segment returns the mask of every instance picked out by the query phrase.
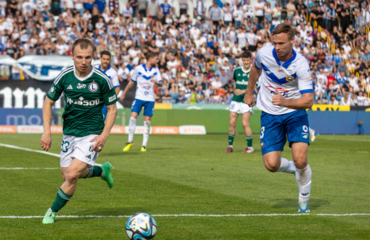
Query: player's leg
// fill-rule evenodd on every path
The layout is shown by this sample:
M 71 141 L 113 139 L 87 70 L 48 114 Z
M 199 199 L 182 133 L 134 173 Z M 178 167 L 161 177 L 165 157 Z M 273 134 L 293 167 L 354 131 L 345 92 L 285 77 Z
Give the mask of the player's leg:
M 244 112 L 242 116 L 242 124 L 245 132 L 247 144 L 247 148 L 240 153 L 253 153 L 254 151 L 253 147 L 253 143 L 252 130 L 251 130 L 249 122 L 250 122 L 250 118 L 252 114 L 251 112 Z
M 146 102 L 144 106 L 144 124 L 143 141 L 141 151 L 144 152 L 146 152 L 147 145 L 149 137 L 150 132 L 151 118 L 153 116 L 154 108 L 154 102 Z
M 140 100 L 135 99 L 132 104 L 131 115 L 129 123 L 129 127 L 128 142 L 124 148 L 123 147 L 123 151 L 129 151 L 132 146 L 134 145 L 133 140 L 136 126 L 136 122 L 137 118 L 140 113 L 142 106 L 142 101 Z
M 299 190 L 299 212 L 309 212 L 308 203 L 310 195 L 312 173 L 311 169 L 307 162 L 307 151 L 309 143 L 309 131 L 308 118 L 305 110 L 300 110 L 295 112 L 290 119 L 286 122 L 286 131 L 288 136 L 289 144 L 292 149 L 292 153 L 296 169 L 295 175 L 297 183 Z
M 43 220 L 43 224 L 49 224 L 54 223 L 55 217 L 59 210 L 63 208 L 72 197 L 75 191 L 77 185 L 77 181 L 83 171 L 87 170 L 88 164 L 79 160 L 74 158 L 71 163 L 67 170 L 64 183 L 62 185 L 59 189 L 56 197 L 52 205 L 48 210 L 45 215 Z
M 233 152 L 233 143 L 235 135 L 235 129 L 239 113 L 239 106 L 238 102 L 233 101 L 230 103 L 229 110 L 229 122 L 228 141 L 228 147 L 225 153 L 229 153 Z
M 293 161 L 289 161 L 285 158 L 281 158 L 281 151 L 272 151 L 274 152 L 270 152 L 263 155 L 263 159 L 266 169 L 270 171 L 271 172 L 280 172 L 291 173 L 295 173 L 296 169 L 295 165 Z

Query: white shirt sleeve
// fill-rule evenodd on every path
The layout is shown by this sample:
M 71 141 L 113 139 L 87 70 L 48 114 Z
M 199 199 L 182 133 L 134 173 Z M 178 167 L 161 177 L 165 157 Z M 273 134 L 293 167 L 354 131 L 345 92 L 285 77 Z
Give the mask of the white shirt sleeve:
M 157 78 L 155 79 L 158 83 L 163 82 L 161 75 L 161 74 L 158 68 L 157 69 L 156 73 L 157 71 L 157 73 L 155 77 Z
M 299 66 L 300 66 L 297 72 L 297 76 L 298 86 L 301 94 L 308 93 L 313 93 L 313 82 L 312 84 L 310 69 L 308 63 L 305 59 L 302 58 L 301 62 Z
M 113 84 L 114 88 L 120 87 L 119 80 L 118 79 L 118 75 L 116 71 L 115 70 L 114 74 L 113 74 L 111 79 Z
M 136 82 L 137 81 L 138 73 L 138 67 L 140 66 L 135 67 L 135 68 L 131 77 L 131 81 Z

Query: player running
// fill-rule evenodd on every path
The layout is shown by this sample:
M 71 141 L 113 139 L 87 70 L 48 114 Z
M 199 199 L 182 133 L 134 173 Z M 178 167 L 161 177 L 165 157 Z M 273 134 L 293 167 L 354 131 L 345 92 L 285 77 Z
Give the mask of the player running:
M 244 103 L 244 96 L 248 85 L 249 77 L 251 66 L 251 53 L 247 51 L 242 53 L 241 58 L 243 63 L 243 67 L 234 70 L 233 78 L 235 82 L 234 87 L 234 94 L 231 102 L 229 108 L 229 114 L 230 118 L 229 131 L 228 139 L 229 145 L 225 153 L 229 153 L 233 152 L 233 143 L 235 135 L 235 128 L 237 120 L 239 115 L 242 115 L 242 124 L 246 135 L 247 147 L 245 150 L 241 151 L 241 153 L 253 153 L 254 151 L 252 144 L 252 133 L 251 129 L 249 125 L 250 118 L 253 113 L 253 108 Z
M 51 117 L 53 104 L 58 100 L 63 92 L 65 96 L 65 110 L 63 116 L 64 121 L 63 126 L 63 138 L 61 146 L 60 161 L 61 170 L 64 182 L 58 190 L 56 198 L 51 207 L 47 211 L 43 220 L 44 224 L 54 223 L 56 215 L 72 197 L 75 191 L 78 179 L 83 178 L 100 177 L 107 182 L 108 187 L 112 189 L 114 182 L 111 173 L 111 165 L 108 161 L 101 166 L 94 166 L 98 154 L 103 148 L 115 120 L 116 116 L 116 105 L 117 97 L 111 80 L 102 72 L 91 65 L 94 49 L 93 43 L 87 39 L 77 39 L 72 46 L 72 58 L 74 62 L 73 66 L 67 68 L 59 74 L 53 83 L 45 99 L 43 110 L 44 132 L 41 138 L 41 144 L 43 149 L 47 151 L 51 146 Z M 104 104 L 107 106 L 107 117 L 105 126 L 101 112 Z
M 119 85 L 118 75 L 117 71 L 110 67 L 111 61 L 111 54 L 110 52 L 105 50 L 106 51 L 102 51 L 100 54 L 101 65 L 98 65 L 97 68 L 104 72 L 111 80 L 115 89 L 116 95 L 118 95 L 120 90 L 120 83 Z M 105 119 L 107 112 L 107 107 L 104 105 L 102 112 L 104 119 Z
M 128 143 L 123 149 L 124 152 L 129 151 L 134 144 L 133 139 L 136 126 L 136 120 L 142 108 L 144 107 L 144 126 L 143 141 L 141 149 L 141 152 L 147 152 L 147 144 L 149 136 L 151 118 L 153 115 L 155 99 L 154 86 L 156 84 L 162 84 L 163 80 L 157 67 L 158 59 L 158 54 L 153 52 L 146 53 L 146 58 L 147 62 L 145 64 L 139 65 L 135 68 L 130 81 L 124 90 L 119 100 L 123 101 L 128 90 L 133 86 L 136 81 L 137 85 L 137 89 L 135 94 L 135 98 L 132 104 L 131 115 L 129 125 L 129 130 Z
M 299 189 L 299 205 L 298 212 L 310 212 L 308 202 L 310 197 L 311 181 L 312 174 L 311 169 L 307 161 L 307 151 L 309 143 L 309 126 L 307 114 L 305 109 L 310 108 L 313 103 L 313 88 L 311 79 L 309 66 L 304 56 L 294 51 L 292 47 L 295 40 L 295 31 L 289 24 L 280 24 L 272 31 L 272 40 L 273 46 L 267 46 L 260 49 L 256 54 L 255 63 L 252 67 L 250 75 L 248 88 L 244 100 L 249 106 L 253 106 L 255 102 L 253 95 L 253 90 L 257 79 L 261 76 L 259 83 L 260 88 L 257 100 L 257 107 L 263 111 L 261 115 L 261 129 L 260 133 L 261 149 L 265 166 L 270 172 L 279 172 L 294 173 Z M 292 149 L 292 155 L 294 162 L 281 157 L 281 152 L 284 148 L 287 138 Z

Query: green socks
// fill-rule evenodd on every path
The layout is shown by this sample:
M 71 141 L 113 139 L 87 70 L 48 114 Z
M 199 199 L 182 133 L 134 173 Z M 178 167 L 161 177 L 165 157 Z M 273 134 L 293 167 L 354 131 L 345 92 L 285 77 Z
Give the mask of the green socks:
M 93 168 L 89 168 L 89 172 L 87 176 L 85 178 L 97 177 L 101 177 L 102 175 L 103 170 L 102 169 L 100 166 L 94 166 Z
M 247 135 L 246 139 L 248 148 L 249 147 L 252 147 L 253 138 L 252 137 L 248 137 Z
M 235 135 L 230 135 L 229 133 L 228 138 L 229 146 L 232 146 L 233 144 L 234 139 Z
M 71 199 L 72 195 L 69 195 L 63 192 L 63 191 L 60 187 L 59 190 L 57 194 L 57 196 L 51 207 L 51 209 L 53 212 L 57 212 L 65 206 L 67 202 Z

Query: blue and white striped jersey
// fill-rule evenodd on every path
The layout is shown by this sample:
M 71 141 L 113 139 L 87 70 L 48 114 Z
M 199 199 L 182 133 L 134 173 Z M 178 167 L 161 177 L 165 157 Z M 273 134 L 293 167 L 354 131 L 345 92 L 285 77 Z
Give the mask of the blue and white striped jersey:
M 159 70 L 157 67 L 153 67 L 149 69 L 146 68 L 145 64 L 143 64 L 135 67 L 134 71 L 131 77 L 131 81 L 136 82 L 137 84 L 137 88 L 136 92 L 135 99 L 139 99 L 144 101 L 148 101 L 155 102 L 154 84 L 149 80 L 153 79 L 157 82 L 159 83 L 163 81 Z
M 112 68 L 109 66 L 108 65 L 108 69 L 104 70 L 101 69 L 101 65 L 99 65 L 95 67 L 99 69 L 103 72 L 110 78 L 113 84 L 114 88 L 120 87 L 118 76 L 118 75 L 117 71 Z
M 296 53 L 293 49 L 293 55 L 287 62 L 280 62 L 278 58 L 274 46 L 267 46 L 262 48 L 257 52 L 254 63 L 257 68 L 262 70 L 262 74 L 259 81 L 260 90 L 257 99 L 257 107 L 263 111 L 273 115 L 280 115 L 292 112 L 297 110 L 284 107 L 276 106 L 272 104 L 272 99 L 276 92 L 279 91 L 285 99 L 296 99 L 301 98 L 303 93 L 313 93 L 313 87 L 310 74 L 310 69 L 307 61 L 304 56 L 299 53 Z

